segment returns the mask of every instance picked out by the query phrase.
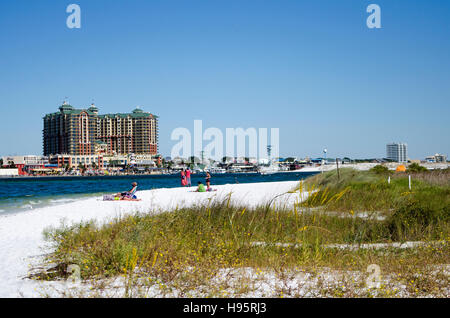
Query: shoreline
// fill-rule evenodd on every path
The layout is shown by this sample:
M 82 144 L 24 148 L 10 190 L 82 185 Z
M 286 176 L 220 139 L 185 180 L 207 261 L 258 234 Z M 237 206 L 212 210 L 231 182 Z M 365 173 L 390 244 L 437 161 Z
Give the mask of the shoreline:
M 171 173 L 158 173 L 136 174 L 121 174 L 113 175 L 109 174 L 87 175 L 13 175 L 0 175 L 0 180 L 17 179 L 53 178 L 68 178 L 75 177 L 79 178 L 100 177 L 125 177 L 164 176 L 179 175 L 179 171 Z M 395 170 L 397 166 L 402 164 L 397 162 L 380 164 L 381 163 L 374 163 L 367 162 L 363 163 L 355 163 L 339 164 L 339 169 L 348 168 L 352 168 L 356 170 L 363 171 L 369 170 L 378 165 L 382 165 L 388 167 L 389 170 Z M 296 173 L 309 173 L 314 172 L 319 173 L 337 169 L 337 165 L 335 163 L 332 163 L 321 166 L 306 166 L 297 170 L 277 171 L 269 174 Z M 434 170 L 444 170 L 449 168 L 449 163 L 421 163 L 422 166 L 431 171 Z M 210 173 L 213 175 L 224 175 L 222 174 L 231 175 L 256 174 L 261 174 L 257 171 L 249 171 L 247 172 L 237 172 L 215 173 Z M 192 175 L 203 175 L 205 172 L 196 173 L 192 173 Z
M 25 179 L 48 178 L 81 178 L 104 177 L 106 178 L 111 177 L 138 177 L 161 176 L 179 176 L 179 172 L 174 173 L 165 173 L 143 174 L 134 174 L 104 175 L 101 174 L 97 175 L 45 175 L 31 176 L 22 175 L 0 176 L 0 180 L 5 179 Z M 320 172 L 320 170 L 315 169 L 311 170 L 307 169 L 303 169 L 286 171 L 278 171 L 273 174 L 284 173 L 301 173 Z M 229 172 L 225 173 L 210 173 L 214 176 L 227 175 L 238 175 L 257 174 L 261 174 L 258 172 Z M 193 176 L 198 175 L 204 175 L 207 173 L 204 172 L 200 173 L 192 173 Z

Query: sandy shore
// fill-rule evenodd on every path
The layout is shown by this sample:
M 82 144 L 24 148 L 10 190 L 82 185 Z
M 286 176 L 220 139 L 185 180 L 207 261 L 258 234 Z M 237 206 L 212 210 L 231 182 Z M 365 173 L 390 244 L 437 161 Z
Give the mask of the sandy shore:
M 37 209 L 10 215 L 0 216 L 0 280 L 0 297 L 40 297 L 36 289 L 39 283 L 25 278 L 31 266 L 39 261 L 43 255 L 51 251 L 44 240 L 42 234 L 45 228 L 58 226 L 63 222 L 70 224 L 82 221 L 95 220 L 100 223 L 105 222 L 112 218 L 133 212 L 152 213 L 158 213 L 165 210 L 172 210 L 178 207 L 185 207 L 206 204 L 212 200 L 227 200 L 231 192 L 231 204 L 240 204 L 250 207 L 270 203 L 278 207 L 292 204 L 299 201 L 299 193 L 286 193 L 296 187 L 297 181 L 240 184 L 233 184 L 214 186 L 217 191 L 208 193 L 194 193 L 195 188 L 158 189 L 138 192 L 137 196 L 143 200 L 138 202 L 116 201 L 103 201 L 99 198 L 91 198 L 65 204 Z

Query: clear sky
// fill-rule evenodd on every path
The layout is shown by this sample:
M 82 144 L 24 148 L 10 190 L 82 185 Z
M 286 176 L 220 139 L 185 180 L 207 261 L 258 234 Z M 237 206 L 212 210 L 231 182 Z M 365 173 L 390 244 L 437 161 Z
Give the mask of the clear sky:
M 101 113 L 127 112 L 139 105 L 145 110 L 160 116 L 160 152 L 167 157 L 175 142 L 170 140 L 171 131 L 178 126 L 193 129 L 193 119 L 202 119 L 204 127 L 280 128 L 280 155 L 320 156 L 323 148 L 328 147 L 328 157 L 348 156 L 354 158 L 385 157 L 385 143 L 396 141 L 409 143 L 409 156 L 414 159 L 438 152 L 450 155 L 450 0 L 340 0 L 129 0 L 125 1 L 79 0 L 1 0 L 0 8 L 0 155 L 42 154 L 42 116 L 56 110 L 67 95 L 70 104 L 76 107 L 87 107 L 94 100 Z M 376 2 L 381 8 L 381 29 L 370 29 L 366 26 L 367 6 Z M 81 29 L 68 29 L 66 8 L 71 2 L 81 6 Z

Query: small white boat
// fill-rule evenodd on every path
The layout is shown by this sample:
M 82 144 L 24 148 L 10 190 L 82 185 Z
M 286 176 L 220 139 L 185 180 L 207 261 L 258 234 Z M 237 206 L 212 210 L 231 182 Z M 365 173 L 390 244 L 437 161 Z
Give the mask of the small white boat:
M 209 170 L 210 173 L 215 174 L 224 174 L 226 173 L 226 169 L 218 167 L 211 167 Z
M 276 173 L 280 172 L 279 167 L 274 165 L 271 165 L 267 167 L 260 167 L 258 170 L 258 172 L 262 175 L 267 175 Z

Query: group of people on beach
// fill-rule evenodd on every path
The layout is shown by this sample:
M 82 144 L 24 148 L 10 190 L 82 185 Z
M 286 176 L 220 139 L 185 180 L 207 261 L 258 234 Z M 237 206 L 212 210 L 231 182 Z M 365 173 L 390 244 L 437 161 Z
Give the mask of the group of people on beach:
M 206 189 L 205 187 L 200 180 L 198 183 L 198 184 L 197 188 L 195 192 L 205 192 L 216 191 L 216 189 L 212 189 L 210 185 L 210 182 L 211 176 L 208 171 L 206 174 L 205 182 L 206 184 Z
M 108 195 L 104 196 L 104 200 L 117 200 L 136 201 L 140 201 L 135 194 L 137 190 L 138 184 L 135 182 L 132 183 L 132 188 L 128 191 L 117 193 L 113 195 L 109 196 Z M 204 184 L 200 180 L 198 183 L 197 188 L 194 192 L 205 192 L 216 191 L 211 188 L 211 176 L 209 172 L 206 172 L 205 180 L 206 188 Z M 189 168 L 181 170 L 181 186 L 187 186 L 191 187 L 191 172 Z
M 200 180 L 198 183 L 196 192 L 204 192 L 215 191 L 211 188 L 210 184 L 211 176 L 209 172 L 206 172 L 205 182 L 206 184 L 206 189 L 205 186 Z M 181 185 L 183 186 L 187 186 L 191 187 L 192 186 L 191 181 L 191 172 L 189 168 L 185 169 L 182 169 L 180 173 L 181 177 Z
M 191 172 L 189 168 L 189 167 L 186 169 L 182 169 L 181 172 L 181 185 L 183 186 L 187 186 L 191 187 Z

